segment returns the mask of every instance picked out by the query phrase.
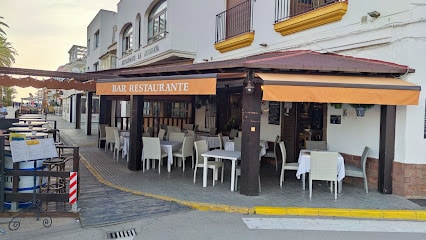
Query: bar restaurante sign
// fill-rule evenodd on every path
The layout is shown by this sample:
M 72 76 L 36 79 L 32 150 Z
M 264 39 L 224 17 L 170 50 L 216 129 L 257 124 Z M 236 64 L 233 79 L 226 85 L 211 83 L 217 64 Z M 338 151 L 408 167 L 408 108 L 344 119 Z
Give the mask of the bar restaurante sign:
M 96 85 L 96 94 L 99 95 L 207 95 L 216 94 L 216 78 L 194 78 L 190 79 L 178 79 L 162 80 L 132 81 L 119 81 L 97 82 Z

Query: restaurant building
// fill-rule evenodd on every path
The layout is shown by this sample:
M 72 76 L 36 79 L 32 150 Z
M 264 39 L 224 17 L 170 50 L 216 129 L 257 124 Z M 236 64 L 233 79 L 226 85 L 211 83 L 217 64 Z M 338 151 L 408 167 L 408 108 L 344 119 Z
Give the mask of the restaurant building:
M 100 11 L 88 28 L 87 70 L 120 75 L 115 79 L 97 81 L 97 89 L 101 104 L 99 122 L 114 124 L 120 119 L 129 118 L 131 129 L 131 151 L 128 165 L 130 170 L 140 170 L 141 137 L 145 127 L 153 125 L 195 123 L 201 128 L 215 127 L 223 133 L 238 127 L 243 133 L 242 157 L 248 164 L 242 166 L 241 194 L 259 195 L 257 176 L 259 168 L 255 143 L 260 139 L 274 141 L 277 133 L 286 144 L 289 161 L 295 161 L 306 140 L 326 140 L 328 149 L 344 154 L 346 164 L 359 158 L 365 145 L 372 149 L 368 155 L 367 172 L 370 189 L 413 198 L 426 196 L 426 160 L 425 99 L 423 91 L 425 74 L 422 57 L 426 53 L 424 16 L 426 9 L 425 5 L 398 1 L 383 2 L 374 0 L 366 4 L 359 1 L 306 1 L 286 0 L 264 1 L 245 0 L 211 1 L 145 1 L 123 0 L 118 3 L 118 12 Z M 150 84 L 185 84 L 181 86 L 180 91 L 160 91 Z M 357 115 L 356 104 L 369 104 L 364 116 Z M 345 181 L 357 181 L 346 177 Z

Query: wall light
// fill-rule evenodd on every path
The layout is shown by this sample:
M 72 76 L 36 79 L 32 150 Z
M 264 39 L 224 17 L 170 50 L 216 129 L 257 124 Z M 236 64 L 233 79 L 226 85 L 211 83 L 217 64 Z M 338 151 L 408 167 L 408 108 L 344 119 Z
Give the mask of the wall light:
M 268 46 L 267 43 L 260 43 L 259 46 L 263 47 L 267 47 Z
M 373 18 L 378 18 L 380 15 L 381 14 L 377 11 L 372 11 L 374 12 L 369 12 L 368 15 Z
M 254 85 L 252 82 L 252 81 L 249 80 L 247 83 L 246 87 L 244 89 L 247 94 L 250 95 L 254 93 L 255 86 Z

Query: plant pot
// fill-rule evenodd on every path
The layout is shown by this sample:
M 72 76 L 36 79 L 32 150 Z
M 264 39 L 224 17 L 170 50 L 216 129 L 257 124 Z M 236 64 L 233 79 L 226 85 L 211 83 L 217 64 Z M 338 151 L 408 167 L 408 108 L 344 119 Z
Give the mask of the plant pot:
M 356 108 L 356 115 L 361 117 L 365 116 L 366 108 L 361 107 L 357 107 L 359 108 Z

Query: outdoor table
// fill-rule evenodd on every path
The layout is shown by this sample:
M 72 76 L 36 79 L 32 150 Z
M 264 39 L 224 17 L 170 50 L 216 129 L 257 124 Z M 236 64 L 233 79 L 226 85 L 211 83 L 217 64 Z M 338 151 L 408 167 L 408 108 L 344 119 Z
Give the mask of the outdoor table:
M 48 124 L 48 122 L 36 121 L 24 121 L 20 122 L 12 123 L 13 126 L 18 127 L 26 127 L 31 126 L 40 127 L 46 124 Z
M 224 159 L 232 161 L 231 178 L 231 188 L 230 186 L 231 191 L 234 191 L 235 173 L 236 165 L 236 161 L 241 158 L 241 152 L 239 151 L 229 151 L 217 149 L 204 153 L 202 153 L 201 156 L 204 157 L 203 178 L 203 187 L 207 187 L 207 180 L 208 162 L 208 158 L 211 157 L 217 159 Z
M 48 129 L 44 127 L 31 127 L 33 128 L 27 127 L 10 127 L 8 130 L 11 132 L 31 132 L 33 131 L 38 132 L 42 132 Z

